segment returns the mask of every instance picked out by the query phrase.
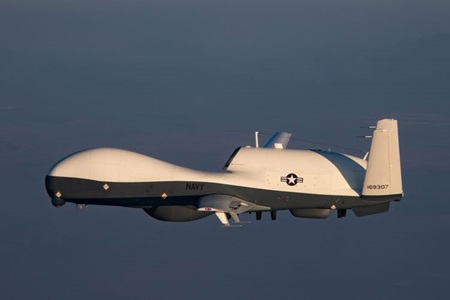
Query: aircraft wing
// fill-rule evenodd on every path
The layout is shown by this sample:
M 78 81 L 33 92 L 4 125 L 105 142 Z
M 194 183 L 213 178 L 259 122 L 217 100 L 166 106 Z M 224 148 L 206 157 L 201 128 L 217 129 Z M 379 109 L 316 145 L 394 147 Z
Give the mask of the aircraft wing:
M 285 149 L 286 149 L 292 134 L 291 133 L 283 132 L 277 132 L 262 146 L 265 148 Z
M 198 207 L 197 211 L 214 212 L 224 227 L 237 226 L 242 223 L 249 223 L 245 222 L 239 220 L 238 214 L 249 211 L 263 211 L 270 210 L 270 207 L 259 206 L 252 203 L 239 198 L 228 195 L 215 194 L 202 197 L 199 201 Z M 234 221 L 233 225 L 230 225 L 228 218 L 231 217 Z

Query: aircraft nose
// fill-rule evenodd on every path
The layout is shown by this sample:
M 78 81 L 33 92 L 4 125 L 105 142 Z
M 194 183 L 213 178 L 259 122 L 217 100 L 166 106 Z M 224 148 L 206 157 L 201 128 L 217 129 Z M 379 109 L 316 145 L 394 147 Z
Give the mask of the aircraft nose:
M 47 175 L 45 180 L 45 184 L 46 190 L 51 199 L 51 201 L 52 205 L 56 207 L 61 207 L 67 202 L 63 199 L 62 195 L 63 197 L 62 193 L 59 190 L 56 183 L 55 177 L 48 175 Z
M 63 206 L 66 202 L 65 196 L 70 192 L 73 188 L 66 178 L 77 178 L 79 174 L 79 170 L 90 170 L 86 165 L 89 161 L 89 157 L 86 158 L 82 153 L 86 151 L 80 151 L 67 156 L 62 159 L 52 166 L 52 167 L 47 174 L 45 180 L 45 186 L 48 194 L 51 199 L 51 203 L 56 207 Z
M 125 151 L 119 151 L 115 149 L 103 148 L 89 149 L 76 152 L 65 157 L 52 166 L 45 178 L 45 186 L 52 203 L 55 207 L 59 207 L 63 205 L 67 202 L 72 202 L 72 198 L 83 197 L 83 193 L 85 188 L 81 182 L 83 180 L 90 180 L 109 181 L 114 176 L 118 176 L 119 172 L 117 169 L 122 155 Z

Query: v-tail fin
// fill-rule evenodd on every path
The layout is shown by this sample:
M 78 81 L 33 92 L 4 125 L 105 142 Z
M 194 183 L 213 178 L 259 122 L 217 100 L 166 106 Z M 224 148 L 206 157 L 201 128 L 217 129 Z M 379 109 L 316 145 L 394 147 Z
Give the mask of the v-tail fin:
M 372 198 L 377 201 L 380 198 L 393 198 L 391 200 L 400 200 L 403 196 L 401 167 L 399 143 L 398 128 L 398 120 L 390 119 L 379 120 L 374 133 L 368 161 L 362 195 L 365 198 Z

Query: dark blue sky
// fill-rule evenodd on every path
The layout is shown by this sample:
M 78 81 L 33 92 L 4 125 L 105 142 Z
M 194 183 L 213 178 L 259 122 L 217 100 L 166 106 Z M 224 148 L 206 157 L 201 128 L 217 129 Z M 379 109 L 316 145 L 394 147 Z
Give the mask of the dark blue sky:
M 0 197 L 0 298 L 19 299 L 115 299 L 234 298 L 327 299 L 338 296 L 353 299 L 446 299 L 450 265 L 450 206 L 447 188 L 449 177 L 450 77 L 450 4 L 446 1 L 251 1 L 121 1 L 5 1 L 0 4 Z M 235 147 L 253 143 L 254 129 L 268 134 L 280 130 L 292 132 L 295 138 L 339 145 L 356 150 L 334 149 L 363 157 L 370 143 L 354 137 L 368 133 L 359 126 L 374 124 L 378 118 L 399 118 L 405 194 L 403 202 L 393 204 L 389 213 L 359 219 L 350 213 L 346 219 L 309 220 L 296 218 L 283 211 L 275 223 L 268 216 L 241 229 L 223 229 L 215 217 L 181 224 L 156 221 L 140 210 L 92 206 L 80 211 L 69 205 L 56 210 L 45 193 L 44 178 L 51 166 L 62 157 L 81 149 L 102 146 L 120 147 L 193 168 L 219 171 Z M 293 139 L 290 148 L 316 148 L 320 146 Z

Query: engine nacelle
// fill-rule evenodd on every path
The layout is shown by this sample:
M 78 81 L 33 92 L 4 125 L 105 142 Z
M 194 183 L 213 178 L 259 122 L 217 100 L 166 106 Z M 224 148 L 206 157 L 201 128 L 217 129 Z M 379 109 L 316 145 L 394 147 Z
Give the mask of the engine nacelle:
M 321 219 L 326 218 L 328 217 L 330 213 L 330 209 L 291 209 L 290 211 L 293 216 L 301 218 L 312 218 Z
M 211 215 L 211 213 L 197 211 L 197 208 L 193 206 L 156 206 L 148 209 L 144 209 L 145 212 L 154 218 L 158 220 L 174 222 L 183 222 L 197 220 Z

